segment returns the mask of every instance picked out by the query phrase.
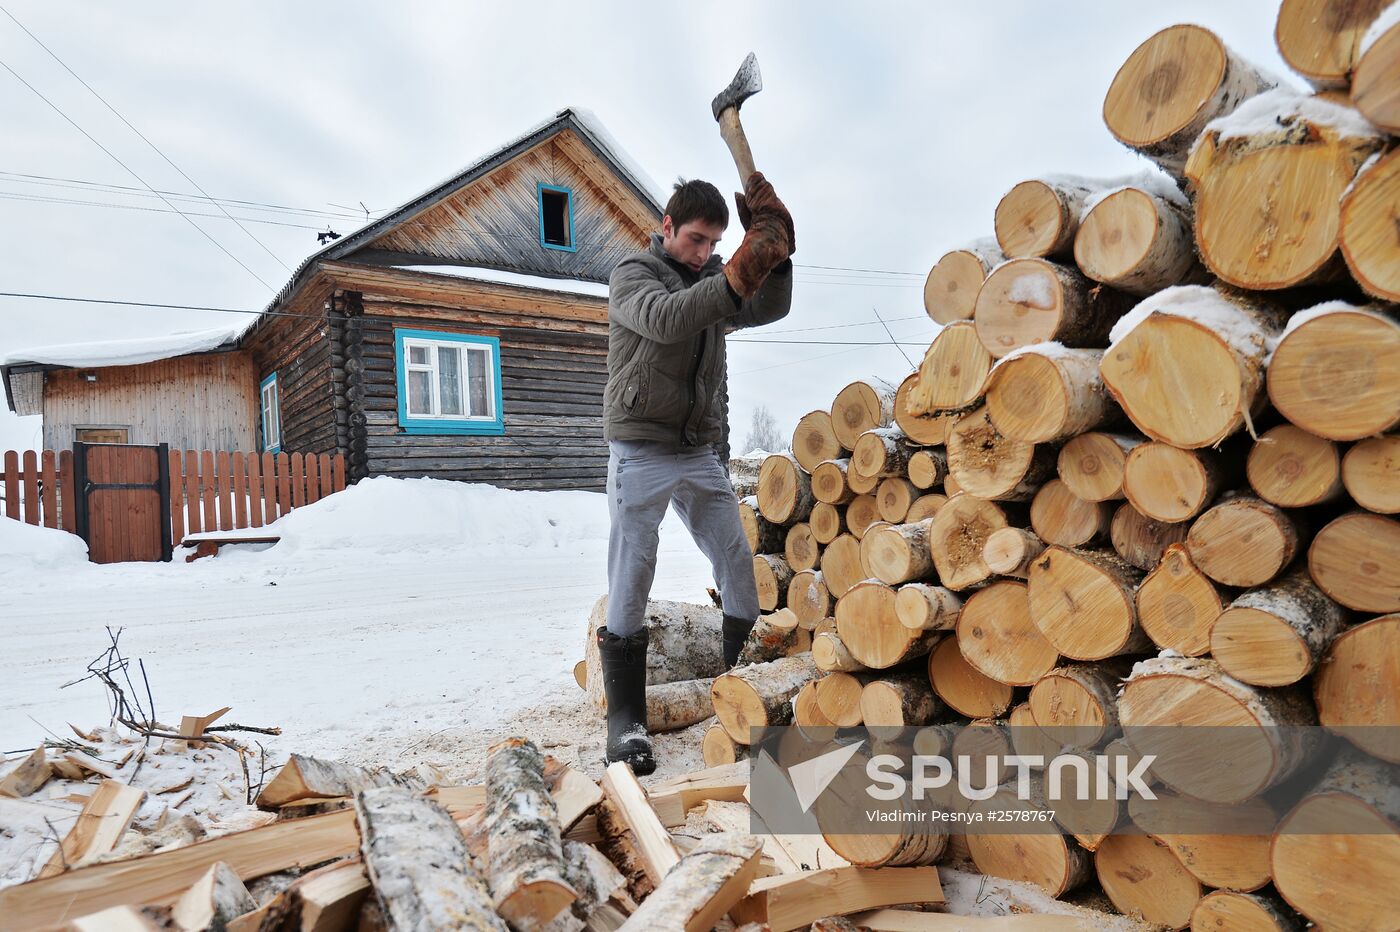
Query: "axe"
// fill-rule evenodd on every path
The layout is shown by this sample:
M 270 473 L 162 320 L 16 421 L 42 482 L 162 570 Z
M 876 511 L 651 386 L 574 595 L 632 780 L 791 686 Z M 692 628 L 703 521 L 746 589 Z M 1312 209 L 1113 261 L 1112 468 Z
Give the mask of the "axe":
M 739 117 L 739 109 L 747 99 L 762 89 L 762 81 L 756 57 L 753 53 L 748 53 L 730 84 L 715 97 L 712 103 L 712 112 L 719 125 L 721 135 L 730 151 L 740 175 L 741 189 L 755 169 L 753 157 Z

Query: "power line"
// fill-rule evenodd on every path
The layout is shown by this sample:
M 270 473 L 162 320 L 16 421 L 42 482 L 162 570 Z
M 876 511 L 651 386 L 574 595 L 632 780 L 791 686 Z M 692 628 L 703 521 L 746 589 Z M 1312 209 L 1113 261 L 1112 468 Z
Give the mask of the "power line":
M 19 194 L 0 191 L 0 198 L 24 202 L 92 207 L 143 212 L 172 214 L 182 212 L 156 207 L 149 207 L 136 204 L 121 204 L 56 197 L 52 196 Z M 287 227 L 306 230 L 319 231 L 323 227 L 269 219 L 255 218 L 243 218 L 246 222 Z M 187 211 L 183 214 L 187 216 L 215 219 L 225 219 L 222 215 L 218 214 Z
M 202 187 L 172 160 L 99 93 L 70 67 L 4 7 L 0 5 L 0 10 L 7 16 L 75 79 L 81 84 L 123 123 L 187 181 L 204 195 L 209 197 Z M 240 222 L 215 202 L 222 212 L 240 228 L 251 239 L 286 270 L 291 272 L 291 267 L 285 262 Z
M 138 174 L 100 142 L 20 75 L 4 61 L 0 59 L 0 65 L 38 97 L 120 166 L 154 193 L 154 189 Z M 181 213 L 186 221 L 212 244 L 231 259 L 263 286 L 271 291 L 272 287 L 249 267 L 190 218 Z M 161 197 L 176 213 L 181 212 L 170 201 Z

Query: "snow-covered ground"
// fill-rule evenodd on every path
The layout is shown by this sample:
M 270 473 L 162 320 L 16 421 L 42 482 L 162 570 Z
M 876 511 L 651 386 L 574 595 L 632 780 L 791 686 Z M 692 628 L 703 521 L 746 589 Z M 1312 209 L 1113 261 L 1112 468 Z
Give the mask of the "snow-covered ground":
M 600 731 L 601 722 L 581 708 L 571 666 L 583 656 L 586 618 L 605 586 L 607 515 L 604 495 L 584 492 L 515 492 L 445 481 L 375 478 L 291 514 L 274 526 L 283 539 L 274 547 L 226 547 L 216 558 L 158 564 L 91 565 L 73 536 L 0 519 L 0 751 L 31 747 L 49 731 L 69 738 L 68 721 L 85 729 L 106 722 L 106 691 L 92 680 L 64 689 L 109 645 L 105 627 L 122 628 L 121 651 L 145 662 L 159 720 L 169 723 L 231 705 L 226 721 L 284 729 L 268 746 L 281 755 L 292 751 L 391 765 L 424 758 L 457 771 L 474 769 L 482 740 L 513 725 L 556 731 L 567 717 L 573 730 Z M 705 602 L 710 568 L 674 515 L 667 516 L 653 597 Z

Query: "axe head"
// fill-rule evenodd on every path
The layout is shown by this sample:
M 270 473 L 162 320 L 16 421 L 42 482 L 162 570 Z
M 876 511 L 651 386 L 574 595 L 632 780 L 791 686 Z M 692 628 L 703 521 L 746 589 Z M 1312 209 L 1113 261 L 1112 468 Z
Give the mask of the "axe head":
M 752 52 L 747 55 L 730 84 L 716 96 L 712 102 L 712 113 L 717 121 L 722 112 L 730 108 L 737 109 L 751 96 L 762 90 L 762 80 L 756 57 Z

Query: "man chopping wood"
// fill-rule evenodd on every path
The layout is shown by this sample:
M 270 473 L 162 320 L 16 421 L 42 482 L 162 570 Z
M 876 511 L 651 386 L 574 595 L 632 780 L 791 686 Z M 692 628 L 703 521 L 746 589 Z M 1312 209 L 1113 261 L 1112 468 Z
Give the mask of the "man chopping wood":
M 735 201 L 746 235 L 726 264 L 714 251 L 730 220 L 727 204 L 714 185 L 698 180 L 678 182 L 666 207 L 660 234 L 652 233 L 650 247 L 621 261 L 610 278 L 608 379 L 604 399 L 605 432 L 610 448 L 607 488 L 610 518 L 607 621 L 597 632 L 608 718 L 607 761 L 626 761 L 639 776 L 654 772 L 655 763 L 646 727 L 646 607 L 655 572 L 660 522 L 671 504 L 712 566 L 723 603 L 723 654 L 726 667 L 732 667 L 759 614 L 751 552 L 741 525 L 727 471 L 728 402 L 725 333 L 785 318 L 791 308 L 793 228 L 791 215 L 761 173 L 753 172 Z

